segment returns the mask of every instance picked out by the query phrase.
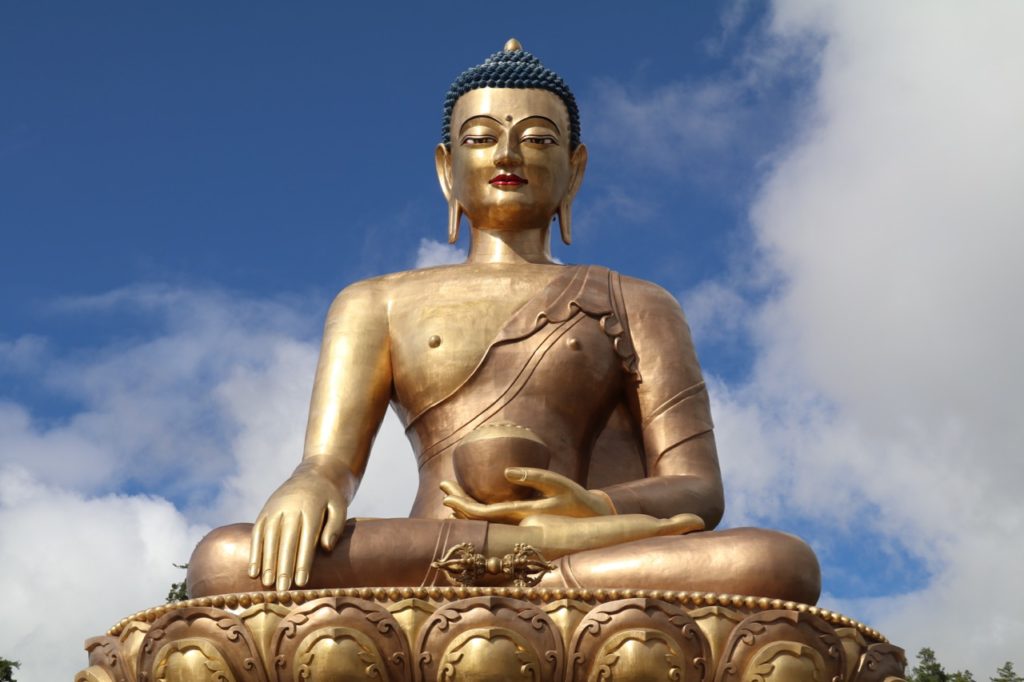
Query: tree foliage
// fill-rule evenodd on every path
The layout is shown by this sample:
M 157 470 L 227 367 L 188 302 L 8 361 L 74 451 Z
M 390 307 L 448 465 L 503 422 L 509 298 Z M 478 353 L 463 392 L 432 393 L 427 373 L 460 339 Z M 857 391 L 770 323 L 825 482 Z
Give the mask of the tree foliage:
M 167 603 L 171 603 L 181 601 L 188 599 L 186 588 L 186 579 L 181 581 L 172 583 L 168 592 L 166 600 Z M 175 563 L 174 566 L 180 569 L 187 569 L 188 563 L 179 565 Z
M 951 677 L 937 660 L 934 651 L 926 647 L 920 650 L 917 655 L 918 662 L 911 672 L 907 682 L 951 682 Z
M 1024 678 L 1016 673 L 1012 662 L 1008 661 L 996 671 L 996 676 L 990 678 L 991 682 L 1024 682 Z
M 925 647 L 918 652 L 917 657 L 918 661 L 907 677 L 907 682 L 977 682 L 973 674 L 968 670 L 948 673 L 937 659 L 933 650 Z M 1013 663 L 1008 661 L 996 671 L 996 677 L 989 677 L 990 682 L 1024 682 L 1024 678 L 1017 674 L 1014 670 Z
M 14 677 L 13 677 L 15 669 L 20 668 L 20 664 L 19 662 L 0 657 L 0 682 L 16 682 Z

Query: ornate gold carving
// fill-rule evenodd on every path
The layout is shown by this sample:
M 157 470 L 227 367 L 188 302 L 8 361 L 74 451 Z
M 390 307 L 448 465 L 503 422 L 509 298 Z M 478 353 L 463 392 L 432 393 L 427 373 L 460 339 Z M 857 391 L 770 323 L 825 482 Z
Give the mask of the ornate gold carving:
M 902 681 L 906 666 L 906 657 L 903 649 L 887 643 L 876 643 L 869 645 L 861 657 L 855 675 L 851 678 L 855 682 L 879 682 Z
M 686 662 L 681 658 L 681 654 L 667 634 L 656 630 L 643 629 L 622 631 L 608 639 L 595 657 L 596 679 L 620 682 L 646 682 L 656 680 L 682 680 Z
M 836 628 L 836 634 L 840 639 L 844 649 L 846 662 L 844 680 L 852 680 L 856 669 L 860 663 L 861 655 L 868 643 L 856 628 L 848 627 Z
M 161 647 L 156 655 L 152 678 L 156 682 L 237 682 L 227 662 L 222 655 L 220 649 L 207 640 L 199 638 L 187 638 L 170 642 Z
M 797 681 L 818 682 L 841 682 L 842 677 L 827 677 L 828 666 L 820 653 L 813 648 L 799 643 L 784 641 L 772 643 L 759 650 L 747 665 L 740 679 L 751 682 L 793 682 Z
M 441 657 L 438 681 L 488 680 L 497 679 L 499 670 L 501 679 L 523 679 L 539 682 L 542 666 L 536 652 L 526 639 L 511 629 L 497 627 L 471 629 L 454 638 Z
M 150 624 L 138 621 L 131 621 L 122 631 L 119 636 L 120 644 L 124 662 L 130 673 L 129 679 L 136 679 L 138 674 L 138 661 L 143 642 L 150 629 Z
M 579 623 L 569 646 L 571 667 L 568 677 L 572 681 L 597 679 L 620 680 L 642 680 L 669 679 L 700 681 L 710 679 L 707 663 L 710 653 L 708 643 L 696 622 L 682 609 L 675 605 L 645 598 L 621 600 L 598 606 L 592 610 Z M 635 670 L 640 677 L 632 676 Z
M 436 607 L 423 599 L 412 598 L 403 600 L 386 607 L 401 627 L 411 650 L 415 643 L 421 627 L 434 612 Z
M 602 603 L 627 598 L 651 598 L 679 604 L 687 608 L 718 606 L 730 608 L 743 608 L 749 611 L 780 609 L 804 612 L 814 615 L 833 625 L 841 627 L 854 627 L 871 641 L 889 642 L 884 635 L 871 627 L 835 612 L 797 602 L 742 595 L 664 590 L 531 588 L 523 589 L 500 587 L 463 588 L 465 596 L 512 596 L 529 601 L 549 602 L 561 599 L 579 600 L 586 603 Z M 436 587 L 402 587 L 398 588 L 326 588 L 314 590 L 298 590 L 236 593 L 192 599 L 137 612 L 121 620 L 107 631 L 108 636 L 119 636 L 132 622 L 151 623 L 163 615 L 180 609 L 211 606 L 233 610 L 263 603 L 279 603 L 286 606 L 306 600 L 326 597 L 376 599 L 381 600 L 414 598 L 435 601 L 440 593 Z M 392 597 L 387 596 L 392 592 L 397 594 Z
M 121 642 L 118 638 L 110 636 L 89 638 L 85 644 L 89 659 L 91 674 L 100 680 L 105 679 L 115 680 L 130 679 L 129 675 L 133 672 L 128 665 L 121 647 Z M 101 675 L 107 675 L 106 679 Z
M 555 624 L 561 635 L 564 644 L 568 647 L 570 640 L 578 625 L 590 610 L 590 606 L 578 600 L 558 599 L 542 605 L 542 609 Z
M 564 657 L 564 646 L 558 630 L 547 614 L 528 602 L 504 597 L 477 597 L 457 601 L 441 606 L 423 626 L 417 639 L 417 680 L 504 679 L 497 670 L 486 677 L 473 677 L 470 671 L 478 670 L 482 662 L 494 659 L 481 657 L 503 656 L 505 661 L 514 661 L 517 667 L 509 673 L 515 675 L 530 674 L 524 679 L 561 680 Z
M 271 644 L 275 678 L 280 682 L 310 679 L 358 679 L 374 679 L 401 682 L 411 677 L 411 657 L 407 641 L 397 621 L 384 607 L 364 599 L 329 598 L 314 599 L 293 609 L 278 625 Z
M 726 653 L 720 664 L 714 682 L 767 682 L 771 680 L 818 682 L 842 682 L 845 671 L 845 653 L 842 643 L 830 625 L 815 615 L 806 612 L 787 610 L 770 610 L 748 616 L 735 628 L 725 648 Z
M 509 584 L 518 587 L 532 587 L 539 583 L 544 574 L 554 570 L 554 564 L 547 562 L 539 552 L 528 544 L 520 543 L 516 544 L 512 552 L 500 558 L 494 557 L 489 558 L 476 552 L 473 543 L 460 543 L 448 550 L 441 560 L 432 562 L 431 566 L 443 571 L 450 584 L 467 587 L 473 586 L 486 575 L 502 575 Z
M 904 652 L 865 626 L 833 612 L 797 603 L 733 595 L 619 589 L 573 590 L 510 587 L 334 588 L 330 589 L 224 595 L 156 607 L 120 622 L 108 636 L 88 639 L 89 666 L 77 674 L 75 682 L 112 682 L 214 680 L 297 682 L 304 679 L 453 680 L 477 679 L 572 680 L 699 680 L 723 682 L 785 680 L 847 680 L 851 682 L 902 682 L 906 661 Z
M 699 626 L 708 641 L 710 652 L 708 660 L 708 670 L 717 670 L 719 662 L 722 658 L 727 641 L 736 626 L 746 617 L 736 610 L 717 606 L 708 606 L 690 610 L 689 614 Z
M 472 543 L 461 543 L 455 545 L 448 550 L 440 560 L 432 562 L 430 566 L 442 570 L 450 585 L 473 586 L 488 573 L 487 568 L 488 558 L 482 554 L 477 553 Z
M 106 670 L 99 666 L 89 666 L 89 667 L 77 673 L 73 682 L 114 682 L 114 680 Z
M 386 678 L 385 665 L 373 640 L 356 629 L 332 627 L 314 630 L 303 639 L 296 650 L 292 664 L 294 680 L 381 680 Z
M 170 682 L 200 680 L 269 682 L 259 658 L 258 648 L 250 632 L 238 617 L 221 609 L 210 607 L 192 607 L 169 611 L 156 619 L 143 639 L 139 657 L 138 680 L 142 682 Z
M 288 615 L 290 610 L 278 604 L 260 604 L 249 607 L 239 614 L 239 618 L 252 634 L 264 666 L 268 671 L 273 668 L 272 640 L 280 621 Z

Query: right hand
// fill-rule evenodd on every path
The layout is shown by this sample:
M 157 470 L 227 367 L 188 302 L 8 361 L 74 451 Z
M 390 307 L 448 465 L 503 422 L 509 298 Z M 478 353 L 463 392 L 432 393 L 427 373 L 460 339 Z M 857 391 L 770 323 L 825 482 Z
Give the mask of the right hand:
M 296 586 L 303 587 L 308 581 L 318 540 L 325 551 L 332 551 L 340 537 L 346 520 L 347 503 L 340 486 L 318 471 L 308 469 L 298 471 L 276 490 L 264 506 L 253 527 L 248 576 L 260 579 L 265 588 L 276 585 L 277 590 L 289 590 L 293 580 Z
M 519 524 L 519 528 L 535 528 L 540 530 L 539 549 L 552 558 L 587 550 L 612 546 L 657 536 L 678 535 L 704 530 L 704 521 L 694 514 L 684 513 L 665 519 L 639 514 L 631 514 L 583 518 L 541 514 L 528 517 Z

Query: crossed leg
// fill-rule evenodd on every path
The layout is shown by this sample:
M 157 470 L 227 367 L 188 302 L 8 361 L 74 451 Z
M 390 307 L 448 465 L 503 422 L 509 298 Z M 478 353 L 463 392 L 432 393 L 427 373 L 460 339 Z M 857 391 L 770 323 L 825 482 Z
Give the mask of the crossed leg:
M 741 528 L 648 538 L 613 546 L 569 554 L 556 561 L 556 570 L 545 576 L 540 586 L 571 588 L 622 588 L 720 592 L 777 598 L 814 604 L 820 593 L 820 570 L 812 549 L 795 536 L 768 530 Z M 417 586 L 446 584 L 443 574 L 429 566 L 455 544 L 469 541 L 479 548 L 486 547 L 488 524 L 480 521 L 404 519 L 354 519 L 347 522 L 344 534 L 332 552 L 317 551 L 307 588 L 387 586 Z M 187 582 L 189 594 L 194 597 L 269 589 L 247 574 L 252 524 L 236 524 L 215 529 L 200 542 L 190 560 Z

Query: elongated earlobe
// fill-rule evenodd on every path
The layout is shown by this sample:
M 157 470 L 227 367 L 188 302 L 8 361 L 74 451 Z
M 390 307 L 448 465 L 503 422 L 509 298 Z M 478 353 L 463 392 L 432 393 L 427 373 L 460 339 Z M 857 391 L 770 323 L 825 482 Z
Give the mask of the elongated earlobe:
M 448 203 L 448 244 L 455 244 L 458 240 L 461 218 L 463 213 L 462 208 L 454 196 L 450 196 Z
M 452 187 L 451 168 L 451 157 L 448 148 L 443 144 L 439 144 L 435 150 L 435 162 L 438 180 L 443 193 L 448 203 L 448 243 L 453 244 L 457 242 L 461 218 L 463 214 L 462 208 L 459 204 Z
M 563 243 L 567 245 L 571 245 L 571 199 L 567 197 L 560 204 L 557 212 L 560 228 L 560 232 Z
M 572 234 L 572 220 L 571 211 L 572 203 L 581 185 L 588 159 L 588 152 L 585 145 L 580 144 L 572 154 L 571 160 L 572 170 L 572 175 L 567 193 L 562 199 L 557 210 L 562 241 L 567 245 L 571 244 Z

